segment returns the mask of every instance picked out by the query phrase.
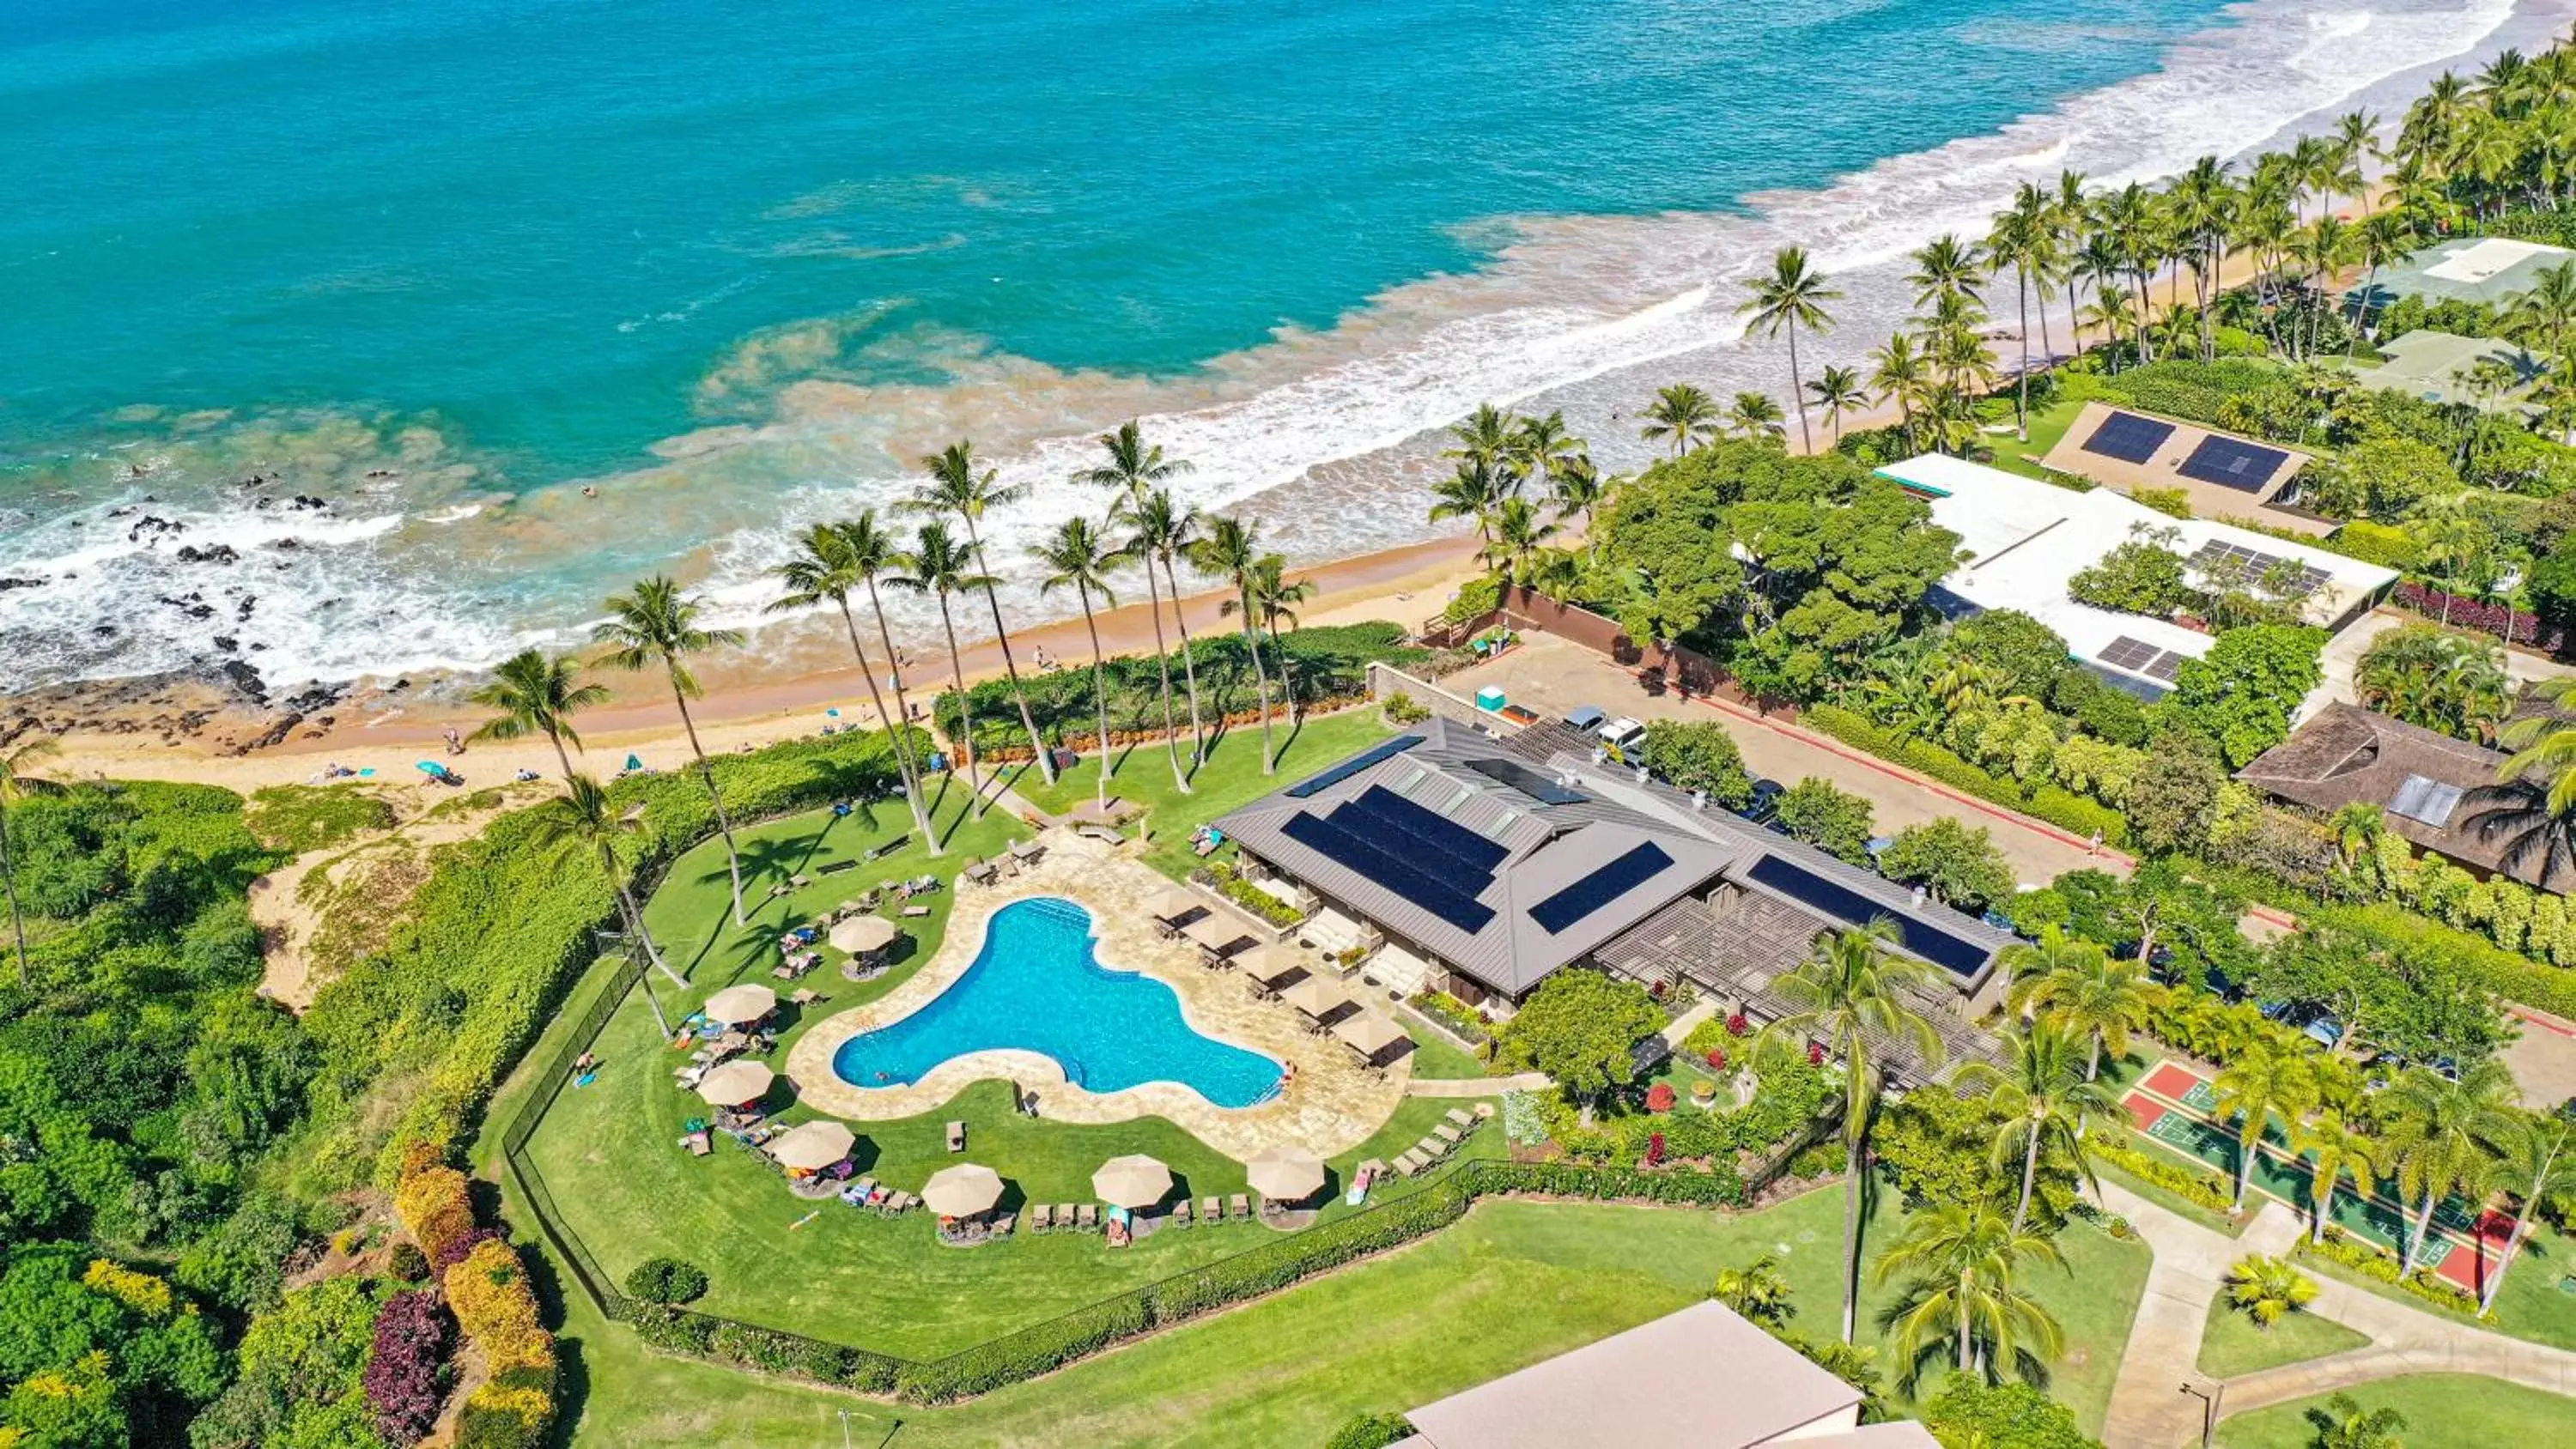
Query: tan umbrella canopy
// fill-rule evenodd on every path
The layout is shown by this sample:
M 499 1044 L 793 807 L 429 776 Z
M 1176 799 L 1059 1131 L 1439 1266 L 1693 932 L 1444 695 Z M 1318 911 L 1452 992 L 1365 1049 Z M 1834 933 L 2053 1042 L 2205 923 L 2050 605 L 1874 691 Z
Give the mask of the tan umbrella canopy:
M 837 1163 L 848 1157 L 856 1142 L 855 1133 L 837 1121 L 818 1120 L 799 1125 L 775 1140 L 770 1146 L 770 1153 L 782 1166 L 801 1171 L 814 1171 Z
M 900 932 L 894 923 L 880 916 L 861 914 L 844 920 L 832 927 L 828 939 L 837 950 L 856 955 L 882 950 L 892 945 Z
M 756 1021 L 769 1014 L 776 1007 L 777 995 L 770 987 L 753 984 L 741 984 L 718 991 L 709 998 L 701 1010 L 710 1020 L 727 1025 L 740 1025 Z
M 951 1166 L 933 1175 L 920 1194 L 922 1201 L 936 1214 L 946 1217 L 969 1216 L 989 1210 L 999 1202 L 1003 1191 L 1003 1179 L 990 1167 L 970 1163 Z
M 1235 964 L 1252 977 L 1266 985 L 1274 984 L 1302 968 L 1302 963 L 1294 948 L 1275 942 L 1263 944 L 1235 959 Z
M 1278 1201 L 1298 1201 L 1313 1195 L 1324 1186 L 1326 1169 L 1321 1161 L 1289 1149 L 1273 1147 L 1258 1154 L 1247 1166 L 1247 1179 L 1250 1186 L 1267 1198 Z
M 1183 927 L 1183 934 L 1191 941 L 1211 951 L 1221 952 L 1239 942 L 1250 938 L 1250 932 L 1238 923 L 1217 913 L 1213 912 Z
M 1339 984 L 1326 977 L 1311 975 L 1281 991 L 1281 999 L 1307 1015 L 1320 1019 L 1352 1000 Z
M 1335 1025 L 1333 1034 L 1372 1061 L 1389 1046 L 1406 1039 L 1404 1031 L 1385 1018 L 1371 1013 L 1359 1013 Z
M 1149 910 L 1156 919 L 1169 922 L 1202 908 L 1203 901 L 1187 890 L 1175 886 L 1162 888 L 1150 901 Z
M 706 1073 L 698 1084 L 697 1092 L 708 1104 L 720 1106 L 738 1106 L 755 1101 L 768 1093 L 776 1074 L 766 1065 L 746 1060 L 735 1060 L 718 1066 Z
M 1135 1154 L 1110 1159 L 1092 1175 L 1094 1194 L 1104 1201 L 1120 1207 L 1141 1208 L 1152 1206 L 1169 1194 L 1173 1186 L 1173 1178 L 1167 1166 L 1149 1155 Z

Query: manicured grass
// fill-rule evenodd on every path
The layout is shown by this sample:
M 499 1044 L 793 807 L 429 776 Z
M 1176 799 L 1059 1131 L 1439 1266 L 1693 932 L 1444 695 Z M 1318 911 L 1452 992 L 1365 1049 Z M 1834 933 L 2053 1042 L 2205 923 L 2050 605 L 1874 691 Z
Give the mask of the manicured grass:
M 2229 1305 L 2223 1291 L 2210 1309 L 2198 1362 L 2202 1373 L 2222 1379 L 2277 1366 L 2320 1358 L 2367 1345 L 2368 1337 L 2340 1324 L 2303 1312 L 2290 1313 L 2268 1329 L 2257 1328 L 2246 1313 Z
M 2463 1374 L 2406 1375 L 2367 1383 L 2345 1391 L 2364 1408 L 2395 1407 L 2408 1421 L 2400 1436 L 2408 1449 L 2488 1449 L 2508 1445 L 2534 1446 L 2563 1442 L 2576 1418 L 2576 1400 L 2504 1381 Z M 2310 1409 L 2323 1407 L 2330 1395 L 2276 1405 L 2222 1420 L 2217 1441 L 2231 1449 L 2307 1449 L 2318 1440 L 2317 1428 L 2304 1417 Z
M 1120 750 L 1111 783 L 1112 796 L 1146 806 L 1141 828 L 1149 844 L 1146 861 L 1169 876 L 1184 877 L 1201 862 L 1192 852 L 1190 836 L 1196 827 L 1340 760 L 1391 733 L 1375 707 L 1365 706 L 1335 714 L 1310 716 L 1293 726 L 1283 714 L 1273 724 L 1278 753 L 1276 773 L 1265 776 L 1261 771 L 1262 739 L 1258 724 L 1231 727 L 1215 737 L 1187 795 L 1175 787 L 1167 755 L 1159 741 Z M 1089 755 L 1049 787 L 1033 766 L 1013 767 L 1012 788 L 1043 809 L 1062 812 L 1093 799 L 1099 763 Z M 1182 743 L 1184 767 L 1188 762 L 1187 740 Z
M 1454 1045 L 1450 1039 L 1435 1028 L 1424 1023 L 1408 1011 L 1394 1011 L 1392 1016 L 1417 1045 L 1411 1059 L 1412 1076 L 1427 1079 L 1472 1079 L 1487 1076 L 1485 1063 Z
M 2510 1336 L 2565 1349 L 2576 1350 L 2576 1287 L 2561 1288 L 2562 1281 L 2576 1276 L 2576 1240 L 2543 1222 L 2538 1224 L 2498 1291 L 2493 1318 L 2481 1323 L 2398 1287 L 2367 1276 L 2321 1257 L 2300 1258 L 2301 1269 L 2343 1282 L 2405 1305 Z
M 2082 409 L 2082 401 L 2062 400 L 2045 406 L 2034 406 L 2029 423 L 2030 438 L 2026 444 L 2009 432 L 1982 436 L 1981 441 L 1992 450 L 1994 466 L 2027 476 L 2065 482 L 2062 476 L 2050 474 L 2039 462 L 2062 438 Z

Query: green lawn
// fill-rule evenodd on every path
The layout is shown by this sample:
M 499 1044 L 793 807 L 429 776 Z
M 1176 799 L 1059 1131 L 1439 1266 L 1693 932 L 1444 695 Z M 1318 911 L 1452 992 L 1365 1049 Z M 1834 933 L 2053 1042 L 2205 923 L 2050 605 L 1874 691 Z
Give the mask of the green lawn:
M 2537 1225 L 2498 1292 L 2493 1319 L 2475 1326 L 2559 1348 L 2576 1350 L 2576 1239 L 2543 1222 Z M 2323 1258 L 2310 1257 L 2299 1260 L 2303 1270 L 2340 1281 L 2408 1306 L 2466 1323 L 2473 1322 L 2467 1315 L 2449 1311 L 2426 1299 Z
M 2369 1338 L 2340 1324 L 2303 1312 L 2292 1312 L 2269 1329 L 2257 1328 L 2247 1314 L 2230 1306 L 2223 1291 L 2210 1309 L 2198 1362 L 2202 1373 L 2223 1379 L 2281 1365 L 2302 1362 L 2365 1346 Z
M 1275 775 L 1261 773 L 1262 736 L 1257 724 L 1231 727 L 1212 740 L 1205 762 L 1186 795 L 1175 787 L 1167 755 L 1159 741 L 1119 750 L 1111 784 L 1112 796 L 1148 807 L 1141 826 L 1149 843 L 1146 861 L 1169 876 L 1184 877 L 1200 862 L 1191 850 L 1190 835 L 1198 826 L 1339 760 L 1390 734 L 1377 708 L 1365 706 L 1335 714 L 1311 716 L 1292 727 L 1283 715 L 1273 723 L 1279 753 Z M 1021 795 L 1046 810 L 1062 812 L 1093 799 L 1099 763 L 1088 756 L 1049 787 L 1033 766 L 1015 767 L 1012 783 Z
M 1487 1076 L 1485 1064 L 1474 1056 L 1460 1049 L 1442 1032 L 1422 1021 L 1409 1011 L 1394 1011 L 1392 1016 L 1417 1045 L 1410 1062 L 1414 1077 L 1429 1079 L 1472 1079 Z
M 2490 1449 L 2506 1445 L 2534 1446 L 2564 1442 L 2576 1417 L 2576 1401 L 2517 1384 L 2472 1375 L 2432 1374 L 2404 1376 L 2370 1382 L 2347 1392 L 2365 1409 L 2390 1405 L 2408 1420 L 2400 1436 L 2407 1449 Z M 2217 1440 L 2228 1449 L 2310 1449 L 2319 1435 L 2304 1415 L 2327 1401 L 2322 1397 L 2289 1402 L 2222 1420 Z
M 2032 477 L 2064 483 L 2063 475 L 2052 474 L 2040 466 L 2039 460 L 2055 447 L 2082 409 L 2082 401 L 2063 400 L 2052 404 L 2034 407 L 2030 420 L 2030 437 L 2026 444 L 2010 433 L 1985 434 L 1981 441 L 1993 451 L 1993 466 Z

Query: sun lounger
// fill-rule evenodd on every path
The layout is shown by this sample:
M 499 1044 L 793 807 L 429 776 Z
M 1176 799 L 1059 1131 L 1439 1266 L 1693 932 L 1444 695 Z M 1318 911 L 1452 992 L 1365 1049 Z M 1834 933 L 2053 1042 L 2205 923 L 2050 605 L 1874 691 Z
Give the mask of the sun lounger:
M 683 1135 L 679 1140 L 681 1145 L 693 1156 L 707 1156 L 712 1150 L 710 1135 L 704 1129 Z
M 996 1239 L 1011 1236 L 1017 1224 L 1017 1214 L 1005 1216 L 996 1223 L 992 1230 L 992 1236 Z
M 1435 1137 L 1427 1136 L 1415 1144 L 1415 1151 L 1427 1159 L 1436 1161 L 1446 1154 L 1448 1144 Z
M 1095 1207 L 1091 1204 L 1086 1203 L 1078 1206 L 1078 1224 L 1083 1231 L 1095 1231 L 1098 1226 L 1098 1219 Z
M 1053 1210 L 1051 1205 L 1039 1204 L 1031 1208 L 1031 1227 L 1034 1234 L 1050 1231 L 1053 1225 Z
M 1462 1140 L 1462 1134 L 1457 1127 L 1444 1123 L 1434 1125 L 1433 1135 L 1449 1146 L 1454 1146 Z
M 1460 1109 L 1452 1108 L 1445 1113 L 1447 1120 L 1462 1130 L 1472 1130 L 1477 1120 L 1468 1113 Z
M 1171 1215 L 1171 1220 L 1176 1226 L 1187 1227 L 1192 1225 L 1192 1209 L 1190 1199 L 1184 1198 L 1177 1204 Z
M 908 918 L 915 918 L 926 917 L 932 914 L 931 910 L 928 906 L 907 905 L 901 911 L 901 916 Z
M 907 1192 L 896 1191 L 888 1194 L 880 1209 L 888 1215 L 899 1215 L 908 1211 L 919 1202 L 918 1198 Z
M 1059 1230 L 1079 1230 L 1082 1225 L 1078 1220 L 1077 1207 L 1070 1202 L 1057 1205 L 1055 1212 L 1055 1220 Z
M 1250 1217 L 1250 1207 L 1247 1195 L 1238 1193 L 1230 1196 L 1228 1214 L 1230 1220 L 1242 1220 Z
M 1423 1164 L 1415 1152 L 1409 1149 L 1394 1160 L 1393 1166 L 1395 1171 L 1408 1178 L 1415 1175 Z
M 963 1121 L 950 1121 L 946 1126 L 947 1151 L 955 1153 L 964 1151 L 966 1140 L 966 1129 Z

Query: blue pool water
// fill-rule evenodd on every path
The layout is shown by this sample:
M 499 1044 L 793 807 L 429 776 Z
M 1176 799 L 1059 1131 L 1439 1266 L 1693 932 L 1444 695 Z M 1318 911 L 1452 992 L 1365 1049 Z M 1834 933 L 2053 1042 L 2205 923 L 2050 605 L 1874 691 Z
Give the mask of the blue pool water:
M 1222 1108 L 1250 1107 L 1274 1094 L 1283 1072 L 1268 1057 L 1200 1035 L 1183 1019 L 1174 990 L 1137 972 L 1106 969 L 1095 957 L 1089 912 L 1066 900 L 1041 898 L 1012 903 L 991 917 L 983 946 L 966 973 L 926 1006 L 888 1027 L 852 1038 L 835 1053 L 833 1067 L 842 1080 L 864 1087 L 910 1084 L 955 1057 L 982 1050 L 1015 1049 L 1040 1053 L 1059 1062 L 1070 1082 L 1103 1095 L 1149 1082 L 1177 1081 Z

